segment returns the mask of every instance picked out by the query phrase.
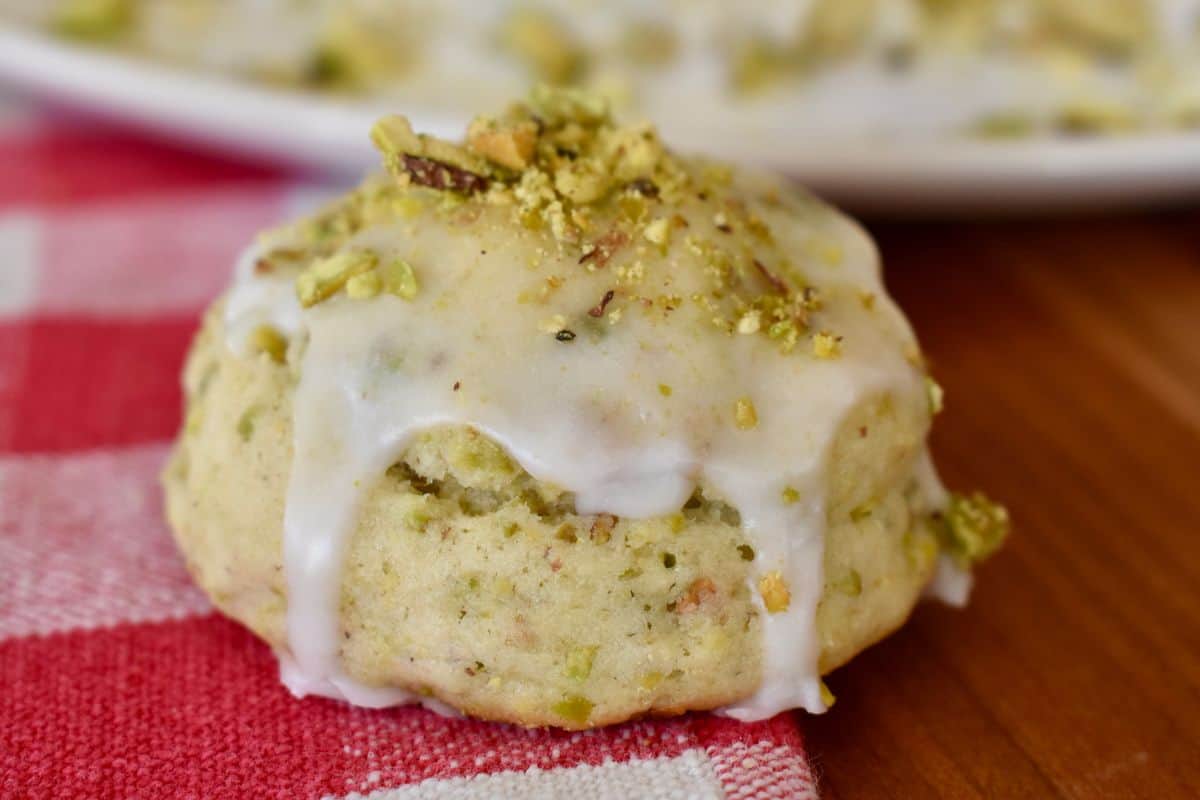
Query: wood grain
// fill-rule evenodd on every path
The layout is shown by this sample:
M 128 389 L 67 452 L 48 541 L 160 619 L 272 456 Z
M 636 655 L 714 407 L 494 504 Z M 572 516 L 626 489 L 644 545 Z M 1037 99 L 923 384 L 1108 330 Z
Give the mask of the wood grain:
M 981 487 L 1010 506 L 1015 530 L 1006 548 L 980 570 L 973 603 L 964 612 L 923 604 L 906 627 L 829 678 L 839 703 L 828 715 L 803 721 L 825 796 L 831 798 L 1193 798 L 1200 797 L 1200 213 L 1046 221 L 875 226 L 892 291 L 908 311 L 948 398 L 935 430 L 933 448 L 950 487 Z

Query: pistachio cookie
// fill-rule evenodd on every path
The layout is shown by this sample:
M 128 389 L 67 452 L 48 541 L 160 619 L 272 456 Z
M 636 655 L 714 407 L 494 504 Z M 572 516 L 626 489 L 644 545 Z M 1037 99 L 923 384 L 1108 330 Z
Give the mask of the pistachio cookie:
M 646 715 L 715 708 L 747 720 L 798 707 L 821 712 L 830 700 L 819 677 L 901 624 L 930 582 L 962 590 L 967 566 L 996 548 L 1008 525 L 1004 512 L 981 497 L 949 496 L 939 485 L 924 444 L 940 399 L 908 324 L 884 291 L 874 246 L 857 225 L 785 181 L 669 152 L 651 127 L 618 127 L 592 96 L 546 89 L 497 117 L 476 119 L 462 145 L 415 134 L 403 117 L 384 118 L 371 132 L 387 169 L 313 216 L 264 235 L 242 257 L 232 289 L 209 310 L 186 365 L 187 420 L 164 477 L 170 522 L 193 575 L 219 608 L 271 643 L 291 691 L 375 706 L 417 701 L 523 725 L 584 728 Z

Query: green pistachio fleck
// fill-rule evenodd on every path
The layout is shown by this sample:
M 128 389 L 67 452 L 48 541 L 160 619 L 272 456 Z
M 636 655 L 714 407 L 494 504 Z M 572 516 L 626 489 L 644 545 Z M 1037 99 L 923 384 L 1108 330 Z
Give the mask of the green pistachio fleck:
M 1130 130 L 1134 128 L 1136 123 L 1132 112 L 1126 107 L 1116 102 L 1102 101 L 1081 101 L 1069 105 L 1062 110 L 1055 122 L 1055 127 L 1064 134 L 1084 136 L 1105 133 L 1111 134 Z
M 468 148 L 474 153 L 497 165 L 513 170 L 520 171 L 529 166 L 533 157 L 538 135 L 538 127 L 534 121 L 526 119 L 511 121 L 507 120 L 503 121 L 485 117 L 478 117 L 469 125 L 467 137 Z
M 1027 115 L 1017 112 L 999 112 L 986 116 L 979 120 L 972 126 L 971 131 L 974 135 L 984 139 L 1003 140 L 1022 139 L 1031 136 L 1035 131 L 1034 121 Z
M 558 84 L 570 83 L 580 77 L 586 63 L 585 51 L 574 39 L 570 30 L 553 15 L 542 10 L 529 8 L 521 8 L 514 12 L 503 24 L 500 37 L 503 48 L 522 61 L 536 77 Z
M 392 207 L 393 212 L 402 219 L 409 220 L 417 218 L 426 211 L 428 204 L 423 196 L 412 194 L 406 194 L 393 200 Z
M 902 544 L 910 570 L 917 572 L 924 572 L 931 567 L 937 556 L 939 548 L 938 539 L 925 528 L 920 526 L 907 532 L 904 536 Z
M 316 262 L 303 271 L 296 279 L 297 296 L 302 306 L 307 308 L 328 299 L 344 287 L 351 278 L 369 271 L 377 265 L 378 258 L 374 252 L 362 250 L 346 250 Z
M 658 386 L 658 390 L 661 395 L 665 397 L 670 397 L 673 391 L 670 385 L 660 383 Z
M 855 598 L 860 595 L 862 591 L 862 581 L 860 573 L 856 569 L 851 569 L 834 583 L 834 587 L 837 591 Z
M 875 505 L 869 501 L 853 508 L 850 512 L 850 519 L 854 522 L 859 522 L 871 516 Z
M 410 124 L 406 118 L 394 114 L 380 118 L 372 127 L 369 136 L 372 143 L 386 159 L 394 158 L 405 152 L 420 152 L 421 145 L 418 137 L 413 131 Z
M 346 294 L 353 299 L 369 299 L 378 295 L 382 287 L 382 282 L 377 272 L 373 270 L 350 277 L 346 284 Z
M 66 37 L 85 40 L 105 40 L 114 38 L 127 31 L 133 21 L 134 10 L 132 0 L 70 0 L 59 7 L 52 21 L 53 28 L 59 34 Z
M 967 496 L 953 493 L 947 508 L 942 516 L 942 524 L 938 530 L 941 546 L 961 566 L 965 568 L 986 558 L 997 550 L 1009 532 L 1010 522 L 1007 510 L 1002 506 L 990 500 L 979 491 Z
M 600 125 L 609 119 L 609 108 L 607 100 L 601 95 L 576 88 L 559 88 L 540 83 L 532 91 L 530 97 L 530 106 L 539 118 L 552 125 L 573 122 L 586 126 Z
M 432 518 L 429 512 L 424 509 L 412 509 L 405 516 L 405 523 L 407 528 L 418 531 L 422 531 Z
M 240 416 L 236 424 L 236 431 L 243 442 L 248 442 L 253 436 L 255 429 L 255 419 L 259 412 L 258 406 L 249 406 Z
M 767 611 L 772 614 L 786 611 L 790 604 L 790 590 L 787 583 L 779 571 L 770 571 L 761 577 L 758 582 L 759 591 Z
M 406 261 L 398 257 L 395 257 L 380 265 L 375 269 L 380 278 L 382 290 L 407 300 L 414 299 L 419 289 L 419 284 L 413 267 Z
M 577 681 L 584 681 L 590 676 L 594 659 L 598 651 L 598 646 L 579 646 L 572 649 L 568 655 L 566 661 L 565 673 L 568 678 Z
M 747 544 L 738 545 L 737 549 L 742 560 L 747 561 L 753 561 L 756 555 L 753 547 Z
M 664 552 L 661 557 L 664 567 L 670 569 L 675 567 L 677 562 L 676 556 L 672 553 L 668 552 Z
M 791 505 L 799 501 L 801 496 L 799 491 L 789 485 L 783 489 L 781 493 L 781 499 L 785 505 Z
M 185 422 L 185 432 L 190 435 L 197 434 L 203 425 L 204 417 L 203 408 L 199 405 L 193 405 L 188 411 Z
M 822 331 L 813 335 L 812 343 L 813 345 L 813 352 L 816 357 L 822 359 L 833 359 L 838 358 L 841 352 L 841 337 L 836 336 L 826 331 Z
M 643 232 L 644 237 L 650 242 L 664 248 L 669 242 L 671 228 L 669 220 L 665 218 L 658 218 L 647 225 Z
M 664 676 L 661 672 L 654 671 L 643 674 L 639 680 L 639 686 L 644 690 L 649 691 L 654 689 L 664 680 Z
M 625 221 L 635 224 L 639 223 L 646 214 L 648 207 L 648 203 L 642 195 L 635 193 L 625 193 L 618 198 L 617 205 L 618 216 Z M 651 241 L 648 225 L 644 235 Z M 659 241 L 654 243 L 661 244 Z
M 759 38 L 742 45 L 734 55 L 731 65 L 730 79 L 734 89 L 739 93 L 748 94 L 758 92 L 782 79 L 794 70 L 795 56 L 786 49 L 764 38 Z
M 288 340 L 273 327 L 269 325 L 261 325 L 254 329 L 250 336 L 249 345 L 254 352 L 265 353 L 275 362 L 281 364 L 285 362 Z
M 737 399 L 734 408 L 735 423 L 738 429 L 743 430 L 749 430 L 757 427 L 758 421 L 758 417 L 755 405 L 751 399 L 747 397 Z
M 944 391 L 940 385 L 932 377 L 926 376 L 926 387 L 928 399 L 928 404 L 931 415 L 936 415 L 941 413 L 944 408 Z
M 570 695 L 550 707 L 555 715 L 574 723 L 586 723 L 594 707 L 593 703 L 585 697 L 580 695 Z

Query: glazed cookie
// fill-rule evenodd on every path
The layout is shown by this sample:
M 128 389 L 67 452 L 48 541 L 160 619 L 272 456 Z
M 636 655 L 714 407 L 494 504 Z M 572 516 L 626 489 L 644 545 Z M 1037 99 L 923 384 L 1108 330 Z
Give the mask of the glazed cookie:
M 289 688 L 375 706 L 419 700 L 489 719 L 578 729 L 653 714 L 712 708 L 749 720 L 797 706 L 820 712 L 830 702 L 819 676 L 900 625 L 930 583 L 963 592 L 966 566 L 995 549 L 1008 526 L 1003 510 L 981 498 L 945 494 L 924 446 L 940 398 L 908 325 L 884 292 L 873 245 L 855 224 L 786 182 L 670 153 L 650 127 L 617 127 L 591 96 L 540 90 L 530 103 L 473 123 L 462 146 L 415 134 L 402 117 L 385 118 L 371 132 L 388 169 L 312 217 L 266 234 L 243 255 L 233 288 L 209 311 L 186 366 L 187 420 L 165 475 L 168 515 L 192 573 L 222 611 L 247 625 L 276 649 Z

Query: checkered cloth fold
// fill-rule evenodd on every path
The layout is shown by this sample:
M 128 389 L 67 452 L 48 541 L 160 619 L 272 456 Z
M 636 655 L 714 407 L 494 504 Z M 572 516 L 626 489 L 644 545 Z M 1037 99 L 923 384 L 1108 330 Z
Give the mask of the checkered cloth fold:
M 708 715 L 632 723 L 584 733 L 522 730 L 511 726 L 442 718 L 418 708 L 364 710 L 317 698 L 295 700 L 280 686 L 272 653 L 244 629 L 218 615 L 188 578 L 163 521 L 157 475 L 180 417 L 180 363 L 201 311 L 225 284 L 235 253 L 261 228 L 295 212 L 317 189 L 287 174 L 190 153 L 90 122 L 34 114 L 18 106 L 0 112 L 0 798 L 474 798 L 510 796 L 526 798 L 816 798 L 795 716 L 746 725 Z

